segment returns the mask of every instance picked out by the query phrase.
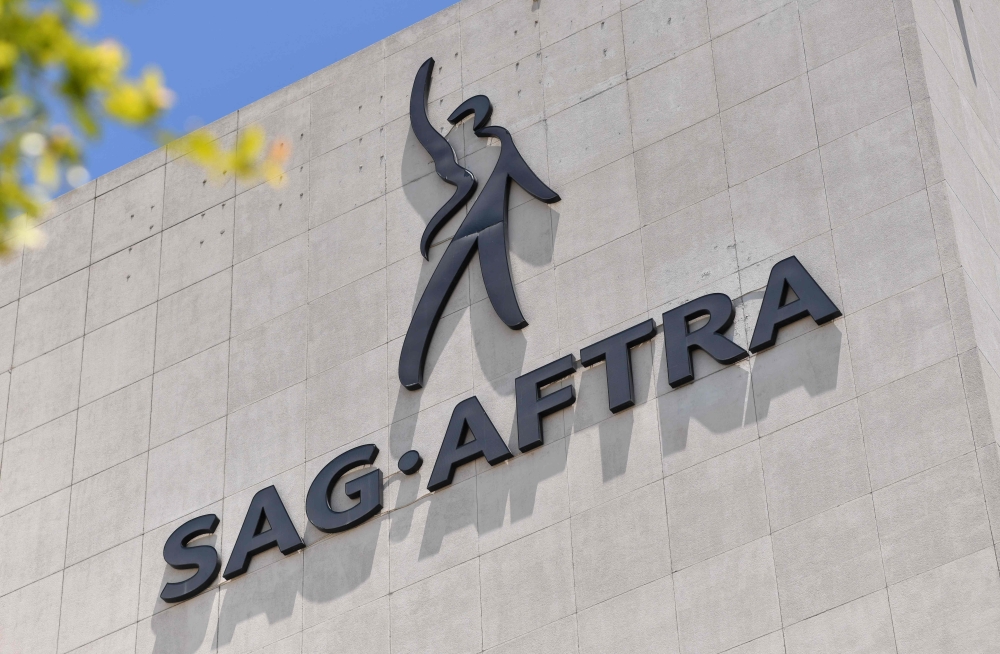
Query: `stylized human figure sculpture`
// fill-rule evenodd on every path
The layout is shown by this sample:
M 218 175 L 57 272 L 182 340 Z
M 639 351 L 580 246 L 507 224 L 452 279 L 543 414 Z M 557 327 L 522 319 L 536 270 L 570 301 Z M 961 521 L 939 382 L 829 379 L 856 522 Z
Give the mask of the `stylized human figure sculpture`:
M 501 151 L 494 170 L 446 249 L 419 301 L 404 339 L 399 364 L 399 380 L 409 390 L 420 389 L 423 383 L 423 370 L 434 329 L 463 270 L 478 248 L 484 284 L 494 310 L 510 329 L 521 329 L 528 325 L 519 307 L 514 289 L 507 252 L 507 231 L 508 201 L 511 183 L 515 182 L 531 195 L 545 203 L 559 202 L 559 196 L 539 179 L 519 153 L 509 132 L 500 126 L 488 126 L 493 107 L 486 96 L 477 95 L 464 102 L 447 118 L 453 126 L 473 114 L 473 132 L 480 137 L 494 137 L 500 141 Z M 428 59 L 420 68 L 415 79 L 410 101 L 411 124 L 415 135 L 434 160 L 437 173 L 441 178 L 457 187 L 452 197 L 435 215 L 427 225 L 421 239 L 421 252 L 426 259 L 433 236 L 468 200 L 474 192 L 477 182 L 472 173 L 459 165 L 449 142 L 432 127 L 425 112 L 434 60 Z

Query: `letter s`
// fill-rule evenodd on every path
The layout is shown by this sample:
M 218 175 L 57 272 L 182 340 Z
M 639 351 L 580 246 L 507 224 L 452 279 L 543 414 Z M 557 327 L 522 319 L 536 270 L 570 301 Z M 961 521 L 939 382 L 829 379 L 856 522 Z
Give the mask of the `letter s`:
M 167 603 L 181 602 L 195 596 L 210 586 L 218 576 L 221 567 L 221 563 L 216 549 L 210 545 L 188 547 L 188 543 L 197 537 L 214 533 L 220 522 L 216 515 L 209 514 L 197 517 L 185 523 L 172 533 L 165 543 L 163 550 L 164 560 L 174 569 L 197 569 L 196 573 L 186 580 L 181 582 L 167 583 L 159 595 Z

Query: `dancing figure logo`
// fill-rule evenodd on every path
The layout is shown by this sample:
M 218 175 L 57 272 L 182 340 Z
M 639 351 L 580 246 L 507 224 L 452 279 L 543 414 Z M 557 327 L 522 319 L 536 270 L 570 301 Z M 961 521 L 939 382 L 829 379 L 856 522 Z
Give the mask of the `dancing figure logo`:
M 493 107 L 487 96 L 477 95 L 460 104 L 447 119 L 453 126 L 472 116 L 474 133 L 481 138 L 492 137 L 500 141 L 501 149 L 495 168 L 446 249 L 421 296 L 403 342 L 399 363 L 399 380 L 406 389 L 415 390 L 423 386 L 423 371 L 431 339 L 444 308 L 464 269 L 478 248 L 485 287 L 494 310 L 508 327 L 518 330 L 528 326 L 516 299 L 507 250 L 508 201 L 511 183 L 515 182 L 531 195 L 544 203 L 555 203 L 561 198 L 530 169 L 517 149 L 509 132 L 504 127 L 489 125 Z M 478 183 L 474 175 L 459 164 L 450 143 L 430 124 L 426 109 L 434 62 L 431 57 L 422 64 L 415 78 L 410 99 L 410 119 L 414 134 L 433 159 L 437 175 L 456 188 L 452 196 L 430 220 L 421 237 L 420 250 L 425 259 L 429 259 L 429 248 L 434 236 L 469 200 L 475 191 Z

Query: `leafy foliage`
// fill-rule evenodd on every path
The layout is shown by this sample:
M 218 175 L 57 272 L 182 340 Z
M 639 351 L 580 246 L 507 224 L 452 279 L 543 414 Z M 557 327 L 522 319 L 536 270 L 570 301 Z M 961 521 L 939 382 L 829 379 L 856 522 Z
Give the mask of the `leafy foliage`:
M 153 139 L 165 144 L 172 136 L 157 126 L 173 102 L 173 93 L 165 86 L 162 74 L 156 68 L 147 68 L 137 77 L 127 76 L 128 54 L 117 41 L 88 42 L 81 29 L 96 22 L 99 8 L 90 0 L 0 0 L 0 253 L 18 246 L 39 247 L 44 241 L 33 226 L 44 214 L 48 197 L 62 186 L 64 180 L 74 187 L 87 181 L 88 172 L 82 167 L 85 143 L 99 136 L 101 125 L 109 121 L 149 131 Z M 180 138 L 177 146 L 189 152 L 190 159 L 217 176 L 230 172 L 243 179 L 279 179 L 280 168 L 289 155 L 288 145 L 278 140 L 268 148 L 263 130 L 252 127 L 242 132 L 235 149 L 224 149 L 206 130 L 198 130 Z M 72 121 L 70 126 L 52 123 L 52 109 L 59 104 Z

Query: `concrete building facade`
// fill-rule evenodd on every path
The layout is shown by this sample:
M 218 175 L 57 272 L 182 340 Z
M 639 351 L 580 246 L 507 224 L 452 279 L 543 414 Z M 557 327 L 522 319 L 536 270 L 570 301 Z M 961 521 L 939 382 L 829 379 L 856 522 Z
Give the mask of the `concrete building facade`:
M 0 268 L 0 386 L 0 654 L 401 654 L 405 653 L 962 654 L 1000 652 L 1000 449 L 1000 3 L 990 0 L 466 0 L 209 126 L 228 145 L 254 124 L 294 146 L 282 185 L 215 182 L 168 146 L 59 198 L 44 225 L 49 245 L 6 259 Z M 427 112 L 465 166 L 485 182 L 499 155 L 498 144 L 446 119 L 466 98 L 485 93 L 531 169 L 562 199 L 546 205 L 515 186 L 509 198 L 509 258 L 526 329 L 509 330 L 490 305 L 477 254 L 461 275 L 431 342 L 423 389 L 400 386 L 397 368 L 411 313 L 466 210 L 444 225 L 425 262 L 418 247 L 425 224 L 453 193 L 410 128 L 409 103 L 415 73 L 429 56 L 435 59 Z M 774 264 L 796 257 L 844 315 L 820 326 L 808 316 L 780 329 L 776 345 L 728 366 L 695 351 L 694 382 L 669 386 L 663 332 L 630 350 L 636 406 L 611 413 L 605 364 L 580 365 L 580 349 L 711 292 L 732 297 L 736 318 L 725 335 L 748 348 Z M 253 556 L 247 572 L 172 605 L 159 598 L 164 586 L 192 575 L 165 563 L 163 545 L 177 528 L 196 516 L 218 515 L 215 533 L 201 538 L 228 563 L 255 494 L 273 485 L 305 547 L 287 555 L 274 548 Z M 306 519 L 306 495 L 314 477 L 335 457 L 365 443 L 378 446 L 384 506 L 374 517 L 343 533 L 323 533 Z M 458 466 L 451 485 L 430 493 L 427 482 L 456 404 L 475 396 L 515 456 L 493 466 L 483 458 Z M 514 379 L 569 354 L 577 370 L 552 388 L 574 387 L 576 403 L 543 419 L 544 447 L 519 452 Z M 419 450 L 425 465 L 411 477 L 399 472 L 399 458 Z M 340 481 L 332 496 L 333 509 L 351 506 Z

